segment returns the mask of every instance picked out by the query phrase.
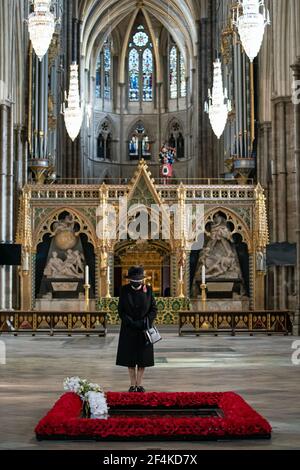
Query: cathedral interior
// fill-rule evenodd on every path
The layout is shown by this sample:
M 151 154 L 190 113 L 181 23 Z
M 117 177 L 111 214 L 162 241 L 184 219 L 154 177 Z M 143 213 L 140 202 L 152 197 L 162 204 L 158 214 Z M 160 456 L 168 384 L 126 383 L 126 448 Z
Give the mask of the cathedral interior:
M 178 326 L 180 339 L 189 345 L 186 335 L 191 334 L 192 345 L 203 334 L 205 347 L 211 347 L 212 335 L 261 334 L 272 336 L 264 346 L 270 352 L 274 347 L 279 358 L 288 336 L 300 333 L 300 0 L 267 0 L 263 1 L 264 35 L 258 51 L 251 56 L 238 30 L 238 20 L 243 5 L 256 3 L 225 0 L 0 0 L 0 338 L 8 338 L 8 346 L 18 357 L 20 345 L 12 342 L 25 336 L 24 354 L 27 358 L 28 334 L 73 335 L 100 335 L 105 342 L 108 330 L 117 331 L 119 294 L 130 266 L 143 265 L 157 301 L 158 309 L 157 324 L 166 329 L 174 348 Z M 123 236 L 121 231 L 154 205 L 164 209 L 157 215 L 154 235 L 147 238 Z M 38 40 L 30 34 L 30 18 L 36 7 L 52 13 L 53 27 L 46 48 L 47 32 Z M 188 238 L 182 216 L 192 206 L 194 225 L 201 220 L 203 231 L 202 245 L 195 248 Z M 172 229 L 168 237 L 162 237 L 162 217 L 176 205 L 179 212 L 179 237 Z M 109 379 L 111 347 L 109 343 L 104 357 L 105 381 Z M 120 201 L 126 199 L 129 220 L 123 222 Z M 108 210 L 115 213 L 120 223 L 113 237 L 110 231 L 115 221 Z M 155 383 L 157 387 L 164 369 L 160 369 Z M 246 354 L 242 341 L 236 349 Z M 185 380 L 190 381 L 189 369 L 186 365 Z M 222 337 L 219 346 L 224 348 L 227 340 Z M 268 361 L 260 369 L 271 367 Z

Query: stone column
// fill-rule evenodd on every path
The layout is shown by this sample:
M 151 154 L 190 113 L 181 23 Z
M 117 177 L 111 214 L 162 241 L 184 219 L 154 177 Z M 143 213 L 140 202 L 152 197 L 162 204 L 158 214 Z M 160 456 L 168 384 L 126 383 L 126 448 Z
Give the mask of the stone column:
M 177 297 L 177 256 L 176 252 L 171 251 L 170 262 L 170 285 L 171 297 Z
M 163 83 L 159 82 L 158 84 L 157 82 L 157 94 L 158 114 L 158 135 L 157 150 L 157 154 L 159 154 L 161 146 L 162 146 L 162 99 L 162 91 Z
M 0 243 L 13 243 L 13 150 L 12 117 L 11 107 L 4 103 L 0 105 Z M 0 268 L 0 310 L 8 310 L 12 309 L 12 267 L 4 266 Z
M 259 125 L 259 137 L 258 141 L 259 145 L 259 149 L 257 163 L 257 170 L 258 180 L 261 185 L 265 188 L 267 188 L 270 182 L 269 175 L 270 170 L 269 165 L 272 158 L 271 140 L 272 132 L 272 122 L 264 122 Z
M 108 254 L 108 264 L 109 272 L 107 276 L 107 284 L 109 278 L 109 283 L 110 283 L 107 289 L 108 290 L 112 298 L 114 295 L 114 251 L 109 251 Z
M 120 141 L 119 156 L 118 160 L 121 164 L 119 167 L 119 178 L 124 177 L 124 175 L 122 171 L 124 160 L 125 162 L 126 157 L 126 153 L 124 153 L 124 149 L 126 148 L 124 132 L 124 115 L 126 104 L 125 105 L 126 102 L 125 83 L 119 83 L 120 95 Z
M 290 143 L 292 136 L 291 122 L 293 121 L 291 113 L 291 97 L 283 96 L 272 99 L 272 152 L 274 160 L 272 166 L 272 185 L 270 207 L 271 205 L 271 224 L 272 242 L 292 242 L 293 238 L 291 237 L 289 228 L 292 222 L 293 216 L 292 207 L 289 202 L 293 195 L 294 173 L 293 154 Z M 280 266 L 274 268 L 274 309 L 288 309 L 288 299 L 286 281 L 286 268 Z
M 185 294 L 187 298 L 189 298 L 191 294 L 190 289 L 190 275 L 191 277 L 190 268 L 190 259 L 191 253 L 192 252 L 188 251 L 186 253 L 186 260 L 185 279 Z
M 198 140 L 194 145 L 195 151 L 195 162 L 199 161 L 198 167 L 194 177 L 205 178 L 219 177 L 219 174 L 214 174 L 214 169 L 218 166 L 215 164 L 216 152 L 215 138 L 213 134 L 208 115 L 202 111 L 204 104 L 208 97 L 208 89 L 212 87 L 213 79 L 213 69 L 214 49 L 213 40 L 214 30 L 214 26 L 212 18 L 213 8 L 212 2 L 208 3 L 208 18 L 203 18 L 198 24 L 198 33 L 200 39 L 198 49 L 198 92 L 199 114 L 195 107 L 194 112 L 199 115 L 198 122 L 199 129 Z M 193 87 L 195 86 L 193 81 Z
M 249 287 L 250 293 L 249 291 L 250 297 L 250 310 L 255 310 L 256 306 L 256 277 L 255 279 L 256 274 L 255 263 L 255 253 L 249 251 Z
M 295 152 L 296 174 L 296 205 L 297 203 L 296 215 L 297 221 L 296 226 L 297 248 L 297 267 L 296 271 L 297 285 L 297 306 L 294 325 L 294 334 L 297 335 L 300 333 L 300 100 L 295 95 L 294 104 L 295 134 Z M 300 83 L 300 57 L 298 57 L 296 63 L 292 67 L 294 74 L 294 80 Z

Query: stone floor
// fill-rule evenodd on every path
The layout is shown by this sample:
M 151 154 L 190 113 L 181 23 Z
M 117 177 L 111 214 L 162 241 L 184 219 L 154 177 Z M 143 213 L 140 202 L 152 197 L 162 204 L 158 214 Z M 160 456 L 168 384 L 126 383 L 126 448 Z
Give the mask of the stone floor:
M 130 450 L 147 449 L 300 449 L 300 367 L 292 364 L 292 343 L 298 338 L 286 337 L 271 337 L 259 336 L 251 338 L 247 336 L 229 337 L 178 337 L 176 329 L 169 329 L 163 332 L 163 341 L 156 346 L 156 367 L 148 370 L 145 379 L 146 390 L 165 391 L 234 391 L 242 395 L 253 407 L 270 421 L 274 429 L 272 441 L 215 442 L 203 443 L 123 443 L 65 442 L 37 442 L 33 432 L 35 426 L 63 392 L 62 383 L 66 376 L 79 375 L 102 384 L 106 390 L 126 391 L 128 387 L 127 370 L 114 366 L 118 337 L 117 331 L 109 333 L 106 338 L 80 336 L 71 338 L 60 336 L 53 337 L 41 336 L 33 338 L 28 336 L 11 337 L 5 336 L 0 337 L 6 346 L 7 364 L 0 366 L 0 449 L 126 449 Z

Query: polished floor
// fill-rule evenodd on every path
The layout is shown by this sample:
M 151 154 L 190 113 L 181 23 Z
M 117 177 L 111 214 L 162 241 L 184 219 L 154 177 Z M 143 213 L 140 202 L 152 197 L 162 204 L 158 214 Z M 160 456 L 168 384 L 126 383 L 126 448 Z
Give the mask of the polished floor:
M 33 338 L 29 336 L 10 337 L 6 336 L 0 337 L 0 346 L 5 342 L 6 352 L 6 365 L 0 365 L 0 449 L 126 449 L 130 450 L 145 449 L 300 449 L 300 365 L 292 365 L 292 344 L 298 338 L 288 337 L 245 336 L 231 337 L 178 337 L 175 329 L 163 330 L 163 341 L 156 346 L 156 367 L 148 370 L 145 379 L 145 387 L 150 391 L 234 391 L 242 395 L 253 407 L 270 421 L 273 427 L 273 438 L 269 441 L 259 441 L 187 443 L 120 443 L 72 442 L 37 442 L 33 431 L 36 424 L 63 392 L 62 382 L 66 376 L 79 375 L 103 385 L 106 390 L 119 391 L 126 391 L 128 387 L 127 370 L 114 365 L 118 338 L 117 331 L 110 332 L 106 338 L 80 336 L 71 338 L 60 336 L 52 337 L 42 336 Z

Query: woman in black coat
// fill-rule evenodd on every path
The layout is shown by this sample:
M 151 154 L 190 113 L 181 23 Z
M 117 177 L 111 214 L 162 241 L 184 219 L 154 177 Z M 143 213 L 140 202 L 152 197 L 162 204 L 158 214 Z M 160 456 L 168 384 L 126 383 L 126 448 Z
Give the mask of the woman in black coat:
M 143 267 L 131 267 L 128 272 L 129 284 L 121 288 L 118 310 L 121 321 L 121 326 L 117 356 L 116 364 L 120 366 L 128 367 L 131 384 L 129 391 L 145 392 L 142 384 L 145 368 L 154 366 L 154 357 L 153 344 L 147 344 L 144 331 L 148 328 L 152 326 L 157 314 L 156 304 L 151 287 L 144 285 L 145 275 Z

